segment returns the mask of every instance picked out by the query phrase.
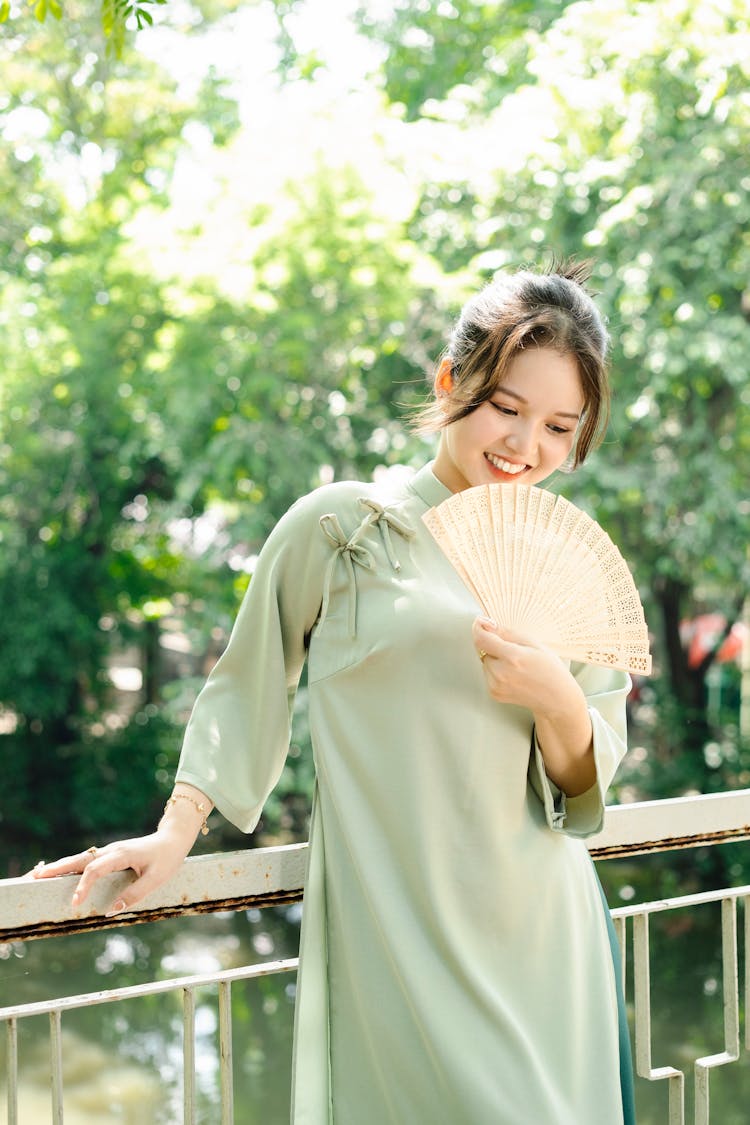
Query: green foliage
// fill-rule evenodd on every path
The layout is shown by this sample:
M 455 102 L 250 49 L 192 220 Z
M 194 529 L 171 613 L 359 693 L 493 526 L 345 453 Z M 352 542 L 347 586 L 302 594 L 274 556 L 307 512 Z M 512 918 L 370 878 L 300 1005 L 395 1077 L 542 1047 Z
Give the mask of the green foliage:
M 706 678 L 711 662 L 690 670 L 679 636 L 680 621 L 710 607 L 736 621 L 750 578 L 747 544 L 750 413 L 744 370 L 748 346 L 750 185 L 746 159 L 750 135 L 746 14 L 740 4 L 657 3 L 638 6 L 616 0 L 607 4 L 580 3 L 563 10 L 536 35 L 522 37 L 534 89 L 520 86 L 510 98 L 504 83 L 485 75 L 468 96 L 460 89 L 485 48 L 482 29 L 462 20 L 463 58 L 452 63 L 448 54 L 429 74 L 443 103 L 432 112 L 449 120 L 467 102 L 507 131 L 510 122 L 535 115 L 529 142 L 517 137 L 515 151 L 505 152 L 493 184 L 480 188 L 471 181 L 427 185 L 409 235 L 455 270 L 471 267 L 482 272 L 538 259 L 545 246 L 562 255 L 596 253 L 594 281 L 613 333 L 615 402 L 609 443 L 590 465 L 565 485 L 567 494 L 583 503 L 610 531 L 633 566 L 646 597 L 657 646 L 660 699 L 674 705 L 662 725 L 669 745 L 700 750 L 711 735 L 706 717 Z M 426 98 L 423 69 L 410 64 L 409 25 L 427 34 L 423 50 L 449 43 L 457 6 L 401 5 L 383 34 L 388 44 L 401 36 L 408 46 L 389 56 L 388 94 L 415 114 Z M 692 782 L 711 783 L 698 764 Z
M 154 5 L 165 5 L 169 0 L 101 0 L 100 19 L 100 27 L 108 44 L 108 51 L 118 59 L 122 57 L 129 27 L 129 20 L 136 31 L 148 26 L 152 26 L 154 21 L 150 9 Z M 60 22 L 66 13 L 60 0 L 27 0 L 27 6 L 36 21 L 43 24 L 49 15 Z M 12 8 L 9 0 L 4 0 L 0 7 L 0 23 L 5 23 L 12 18 Z
M 24 838 L 105 827 L 107 803 L 98 799 L 121 755 L 133 779 L 133 800 L 122 805 L 131 831 L 153 824 L 153 781 L 169 724 L 161 712 L 141 730 L 142 706 L 122 724 L 108 669 L 123 645 L 134 645 L 146 676 L 140 704 L 158 704 L 159 620 L 165 616 L 203 626 L 192 634 L 205 647 L 209 631 L 227 631 L 247 579 L 244 564 L 291 501 L 327 476 L 360 476 L 408 455 L 408 440 L 396 416 L 395 398 L 410 399 L 410 383 L 420 384 L 428 299 L 410 280 L 412 256 L 399 246 L 399 229 L 378 216 L 359 177 L 345 171 L 290 188 L 284 234 L 258 240 L 250 299 L 234 304 L 204 281 L 190 289 L 150 277 L 132 262 L 124 226 L 141 207 L 162 208 L 185 124 L 196 117 L 209 126 L 217 146 L 229 142 L 239 119 L 222 81 L 210 69 L 191 106 L 180 100 L 167 77 L 142 59 L 115 78 L 111 61 L 91 53 L 88 89 L 73 80 L 78 55 L 66 39 L 54 65 L 39 73 L 33 52 L 17 52 L 8 73 L 7 114 L 33 109 L 45 132 L 27 158 L 16 143 L 0 144 L 0 160 L 26 181 L 38 212 L 31 218 L 10 194 L 0 205 L 0 234 L 10 250 L 3 267 L 2 412 L 0 423 L 0 597 L 6 605 L 7 644 L 0 654 L 0 702 L 17 729 L 4 737 L 19 761 L 8 791 L 11 803 L 24 809 L 40 785 L 55 797 L 38 799 Z M 95 173 L 72 206 L 53 170 L 65 159 L 84 172 L 83 151 L 96 158 Z M 302 755 L 285 780 L 290 800 L 310 785 Z M 58 809 L 75 808 L 75 820 L 59 824 Z M 261 209 L 253 217 L 261 229 L 269 214 Z
M 4 421 L 0 451 L 0 534 L 4 548 L 0 560 L 0 595 L 5 606 L 5 636 L 14 640 L 0 652 L 0 698 L 19 726 L 5 738 L 8 754 L 18 765 L 17 790 L 10 778 L 7 823 L 18 841 L 28 833 L 53 831 L 63 840 L 86 828 L 81 789 L 105 785 L 100 776 L 119 746 L 101 717 L 112 709 L 112 688 L 107 675 L 114 623 L 126 625 L 147 601 L 172 588 L 167 578 L 177 561 L 159 556 L 158 543 L 150 544 L 138 518 L 145 505 L 169 498 L 170 482 L 160 454 L 155 416 L 144 411 L 146 392 L 130 359 L 133 332 L 150 337 L 164 317 L 144 279 L 130 278 L 111 265 L 83 273 L 74 258 L 47 274 L 45 294 L 37 296 L 33 322 L 25 324 L 17 349 L 12 335 L 5 342 L 6 373 Z M 156 746 L 148 732 L 139 730 L 140 756 L 130 751 L 124 772 L 139 781 L 122 807 L 137 814 L 130 824 L 148 823 L 142 794 L 154 788 Z M 96 296 L 123 286 L 120 310 L 97 303 Z M 14 810 L 23 811 L 20 825 L 8 824 Z M 22 347 L 29 332 L 34 334 L 34 350 Z M 105 805 L 99 800 L 90 806 L 104 817 Z
M 50 724 L 22 723 L 13 733 L 2 736 L 7 797 L 0 815 L 0 834 L 6 850 L 12 845 L 15 855 L 33 855 L 54 842 L 54 848 L 62 854 L 83 848 L 92 837 L 103 842 L 154 828 L 171 787 L 182 731 L 151 707 L 138 712 L 120 729 L 97 723 L 81 723 L 78 738 L 72 738 L 69 719 L 64 725 L 57 715 Z
M 375 187 L 350 168 L 325 164 L 235 221 L 250 246 L 243 298 L 229 298 L 213 279 L 158 278 L 133 252 L 132 221 L 147 212 L 157 222 L 169 206 L 173 171 L 196 122 L 230 164 L 241 117 L 226 78 L 209 67 L 190 94 L 142 56 L 122 61 L 103 49 L 98 15 L 13 27 L 0 102 L 0 177 L 15 188 L 0 196 L 0 326 L 0 589 L 6 625 L 0 659 L 0 720 L 9 754 L 8 806 L 33 812 L 11 826 L 28 841 L 66 830 L 59 809 L 73 808 L 83 836 L 115 825 L 103 795 L 121 761 L 134 795 L 122 805 L 129 829 L 150 826 L 188 698 L 187 679 L 204 671 L 198 660 L 180 665 L 180 699 L 165 704 L 162 631 L 181 631 L 199 655 L 220 648 L 264 536 L 295 497 L 326 480 L 370 475 L 379 467 L 424 459 L 425 448 L 404 426 L 403 409 L 418 402 L 461 293 L 503 265 L 538 259 L 545 251 L 596 255 L 594 283 L 613 329 L 615 402 L 609 443 L 564 489 L 607 527 L 635 569 L 656 638 L 658 672 L 638 716 L 648 754 L 625 782 L 645 794 L 742 784 L 749 767 L 730 715 L 710 710 L 712 656 L 690 669 L 679 634 L 680 621 L 708 608 L 734 619 L 748 586 L 747 537 L 750 413 L 745 377 L 750 275 L 746 20 L 738 4 L 592 2 L 535 4 L 401 3 L 385 22 L 360 11 L 360 25 L 383 46 L 383 88 L 417 134 L 429 114 L 445 147 L 463 131 L 466 168 L 446 182 L 426 181 L 407 225 L 384 216 Z M 272 833 L 299 831 L 313 773 L 302 728 L 265 825 Z M 305 0 L 276 0 L 282 77 L 314 81 L 319 61 L 296 51 L 294 17 Z M 124 711 L 109 677 L 113 661 L 128 645 L 145 675 L 140 696 Z M 204 0 L 194 6 L 197 24 L 219 18 L 236 5 Z M 127 4 L 110 5 L 110 42 Z
M 182 728 L 166 719 L 153 704 L 136 713 L 122 729 L 100 734 L 88 731 L 71 755 L 79 768 L 72 770 L 73 780 L 69 810 L 71 820 L 82 837 L 104 840 L 120 838 L 132 834 L 133 825 L 155 825 L 171 788 L 181 740 Z
M 186 324 L 177 344 L 172 369 L 175 395 L 188 394 L 194 403 L 197 387 L 184 379 L 188 364 L 195 366 L 196 347 L 208 349 L 203 366 L 222 375 L 212 383 L 200 414 L 202 435 L 210 434 L 182 486 L 196 485 L 184 497 L 200 507 L 218 497 L 233 508 L 234 535 L 256 548 L 281 514 L 301 494 L 325 480 L 369 475 L 378 464 L 394 464 L 403 458 L 409 440 L 398 420 L 398 402 L 414 401 L 424 378 L 414 358 L 423 339 L 419 315 L 422 296 L 409 279 L 409 256 L 399 250 L 395 236 L 374 214 L 364 186 L 354 173 L 341 172 L 335 184 L 324 174 L 306 186 L 289 188 L 293 209 L 281 241 L 276 237 L 259 248 L 254 258 L 255 287 L 248 305 L 242 312 L 215 305 L 207 320 Z
M 364 32 L 383 44 L 386 50 L 382 66 L 382 77 L 389 100 L 402 106 L 408 122 L 434 116 L 440 119 L 447 113 L 446 100 L 450 97 L 460 100 L 467 112 L 486 113 L 520 85 L 533 79 L 527 67 L 536 42 L 559 17 L 572 0 L 493 0 L 479 3 L 474 0 L 403 0 L 386 19 L 372 17 L 365 3 L 358 10 L 358 24 Z
M 2 366 L 0 434 L 0 595 L 6 608 L 0 663 L 0 698 L 5 714 L 4 748 L 11 759 L 4 827 L 18 844 L 51 834 L 75 842 L 97 812 L 103 829 L 107 803 L 91 797 L 110 783 L 115 759 L 122 752 L 133 787 L 120 815 L 111 810 L 122 832 L 152 825 L 154 778 L 168 773 L 158 761 L 171 726 L 142 710 L 120 715 L 108 672 L 114 655 L 126 644 L 137 645 L 146 677 L 141 703 L 151 707 L 154 605 L 192 588 L 193 564 L 177 551 L 169 531 L 169 515 L 180 471 L 179 432 L 187 426 L 171 414 L 167 386 L 154 377 L 155 360 L 175 318 L 162 286 L 129 264 L 123 227 L 142 203 L 161 206 L 182 130 L 194 111 L 216 125 L 222 144 L 235 129 L 221 85 L 209 72 L 197 112 L 176 96 L 171 82 L 144 60 L 103 89 L 113 63 L 90 50 L 86 60 L 91 86 L 84 90 L 76 45 L 90 33 L 86 25 L 46 39 L 45 65 L 40 67 L 34 50 L 16 52 L 3 72 L 7 90 L 0 110 L 8 121 L 32 121 L 38 139 L 33 145 L 10 137 L 0 144 L 0 164 L 16 181 L 19 191 L 4 193 L 0 207 L 3 301 L 0 358 Z M 160 107 L 154 114 L 144 93 L 146 86 Z M 164 440 L 169 430 L 176 433 L 173 447 Z
M 62 19 L 63 11 L 62 4 L 55 0 L 27 0 L 27 3 L 33 17 L 39 22 L 44 22 L 48 15 L 58 20 Z M 11 15 L 11 4 L 6 0 L 0 6 L 0 22 L 4 22 L 8 20 Z
M 286 81 L 309 81 L 315 78 L 316 73 L 325 65 L 315 50 L 301 52 L 289 27 L 289 17 L 295 15 L 304 5 L 304 0 L 271 0 L 277 23 L 276 43 L 279 51 L 277 69 L 280 77 Z

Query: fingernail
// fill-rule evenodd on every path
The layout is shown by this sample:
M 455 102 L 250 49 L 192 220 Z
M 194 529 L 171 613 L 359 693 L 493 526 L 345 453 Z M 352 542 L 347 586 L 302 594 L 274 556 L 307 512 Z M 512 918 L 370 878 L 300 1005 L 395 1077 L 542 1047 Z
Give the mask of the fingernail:
M 112 917 L 121 912 L 125 909 L 125 902 L 122 900 L 116 900 L 112 905 L 109 911 L 105 912 L 105 917 L 108 918 Z
M 494 621 L 486 617 L 480 617 L 479 620 L 480 624 L 484 626 L 492 629 L 496 629 L 497 625 Z

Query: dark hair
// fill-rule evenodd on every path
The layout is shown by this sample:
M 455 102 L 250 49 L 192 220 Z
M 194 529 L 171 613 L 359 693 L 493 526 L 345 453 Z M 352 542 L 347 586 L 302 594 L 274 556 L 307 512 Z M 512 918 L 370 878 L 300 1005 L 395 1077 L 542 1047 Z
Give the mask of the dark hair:
M 450 394 L 423 407 L 415 417 L 415 429 L 421 433 L 435 432 L 467 415 L 491 397 L 506 378 L 509 366 L 518 351 L 530 347 L 548 347 L 576 358 L 584 397 L 584 410 L 573 453 L 573 467 L 578 467 L 602 439 L 609 416 L 609 388 L 607 374 L 608 335 L 603 319 L 586 287 L 590 270 L 587 262 L 554 263 L 544 272 L 523 271 L 499 275 L 464 306 L 441 359 L 449 358 L 454 382 Z

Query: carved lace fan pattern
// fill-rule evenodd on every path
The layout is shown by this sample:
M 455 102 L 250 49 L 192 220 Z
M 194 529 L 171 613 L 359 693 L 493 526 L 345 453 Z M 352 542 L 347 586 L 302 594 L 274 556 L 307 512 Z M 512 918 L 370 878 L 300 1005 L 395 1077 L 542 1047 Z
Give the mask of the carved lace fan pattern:
M 567 500 L 535 486 L 492 484 L 474 487 L 455 494 L 424 514 L 422 519 L 453 566 L 491 620 L 549 646 L 563 658 L 621 669 L 646 676 L 651 670 L 647 628 L 639 595 L 625 560 L 606 532 L 588 515 Z

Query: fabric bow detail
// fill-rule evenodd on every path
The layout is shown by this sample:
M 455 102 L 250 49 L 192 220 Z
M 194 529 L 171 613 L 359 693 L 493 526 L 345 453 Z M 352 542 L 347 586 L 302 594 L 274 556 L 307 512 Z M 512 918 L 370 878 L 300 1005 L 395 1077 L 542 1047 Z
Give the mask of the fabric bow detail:
M 326 569 L 323 588 L 323 598 L 320 616 L 320 624 L 324 621 L 328 611 L 330 599 L 330 588 L 333 574 L 337 560 L 341 558 L 346 568 L 349 590 L 349 630 L 352 637 L 356 636 L 356 606 L 357 590 L 354 563 L 366 569 L 372 569 L 375 564 L 370 550 L 359 541 L 363 532 L 361 525 L 348 540 L 344 533 L 337 516 L 333 514 L 325 514 L 320 519 L 320 525 L 324 533 L 334 546 L 335 550 Z
M 345 565 L 349 592 L 348 624 L 350 637 L 355 638 L 356 632 L 357 590 L 355 565 L 370 570 L 374 568 L 375 562 L 371 551 L 362 541 L 371 527 L 375 525 L 379 526 L 387 558 L 394 571 L 399 571 L 401 566 L 394 549 L 390 532 L 395 531 L 408 540 L 416 534 L 409 524 L 374 500 L 362 498 L 357 502 L 367 510 L 367 514 L 353 534 L 347 538 L 336 515 L 331 513 L 322 516 L 319 522 L 324 533 L 335 548 L 327 567 L 324 578 L 322 603 L 319 623 L 322 624 L 326 617 L 330 602 L 331 583 L 337 560 L 341 559 Z
M 391 538 L 390 531 L 394 530 L 408 540 L 414 537 L 415 531 L 408 523 L 393 512 L 385 508 L 376 501 L 368 498 L 360 498 L 358 503 L 370 512 L 364 523 L 368 525 L 376 524 L 380 529 L 387 558 L 394 571 L 400 571 L 401 565 L 396 555 Z

